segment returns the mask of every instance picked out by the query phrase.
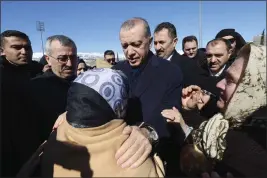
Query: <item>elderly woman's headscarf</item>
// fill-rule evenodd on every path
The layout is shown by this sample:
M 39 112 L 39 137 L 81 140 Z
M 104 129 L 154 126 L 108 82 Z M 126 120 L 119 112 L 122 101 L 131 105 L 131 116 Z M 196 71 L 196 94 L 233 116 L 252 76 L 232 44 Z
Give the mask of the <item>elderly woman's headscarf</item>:
M 221 160 L 226 147 L 225 137 L 229 128 L 234 127 L 239 127 L 245 122 L 247 118 L 260 108 L 266 106 L 266 47 L 256 45 L 252 43 L 248 44 L 241 49 L 239 54 L 237 58 L 242 57 L 249 56 L 249 59 L 242 59 L 244 60 L 248 60 L 247 65 L 243 72 L 243 78 L 241 74 L 239 81 L 239 83 L 230 101 L 226 107 L 226 109 L 224 113 L 217 114 L 207 121 L 203 122 L 198 129 L 192 132 L 193 139 L 199 150 L 200 150 L 209 158 L 216 160 Z
M 128 85 L 126 76 L 120 71 L 110 69 L 106 68 L 100 68 L 98 69 L 93 69 L 85 72 L 79 75 L 74 81 L 70 88 L 68 93 L 67 106 L 67 114 L 66 118 L 69 123 L 73 126 L 77 128 L 84 128 L 95 127 L 100 126 L 114 119 L 124 119 L 126 111 L 128 95 Z

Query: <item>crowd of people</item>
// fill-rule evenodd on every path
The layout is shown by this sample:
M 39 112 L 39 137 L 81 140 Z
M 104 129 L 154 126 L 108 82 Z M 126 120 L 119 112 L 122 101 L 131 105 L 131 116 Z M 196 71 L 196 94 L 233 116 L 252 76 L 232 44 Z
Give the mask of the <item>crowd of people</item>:
M 31 60 L 33 53 L 30 39 L 25 33 L 15 30 L 8 30 L 1 33 L 1 57 L 0 61 L 1 87 L 1 176 L 34 177 L 167 177 L 263 177 L 267 177 L 266 120 L 266 47 L 246 42 L 240 34 L 233 29 L 223 29 L 208 42 L 205 48 L 199 48 L 197 38 L 191 35 L 183 38 L 182 42 L 183 56 L 176 51 L 178 38 L 175 26 L 168 22 L 159 23 L 152 34 L 148 23 L 145 19 L 137 17 L 126 20 L 121 26 L 119 33 L 120 41 L 126 60 L 117 62 L 113 50 L 104 51 L 104 60 L 98 60 L 95 67 L 88 66 L 85 61 L 77 56 L 77 46 L 71 38 L 63 35 L 55 35 L 47 38 L 45 46 L 45 54 L 39 62 Z M 155 55 L 150 49 L 154 43 Z

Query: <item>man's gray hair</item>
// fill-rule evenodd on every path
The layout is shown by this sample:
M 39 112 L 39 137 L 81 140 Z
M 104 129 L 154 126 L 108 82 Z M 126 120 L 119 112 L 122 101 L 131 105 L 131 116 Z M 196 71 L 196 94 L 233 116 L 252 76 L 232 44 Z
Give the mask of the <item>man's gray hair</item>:
M 137 17 L 133 17 L 135 18 L 132 18 L 126 21 L 121 25 L 121 29 L 128 30 L 133 29 L 131 28 L 135 27 L 135 25 L 139 23 L 143 23 L 143 24 L 145 28 L 145 36 L 147 37 L 151 37 L 151 33 L 149 25 L 147 21 L 148 20 L 143 19 L 145 18 Z
M 45 53 L 47 54 L 51 54 L 51 45 L 52 41 L 59 41 L 62 46 L 72 47 L 76 49 L 77 51 L 77 49 L 76 45 L 74 41 L 68 37 L 63 35 L 54 35 L 49 37 L 48 37 L 46 41 L 45 49 Z

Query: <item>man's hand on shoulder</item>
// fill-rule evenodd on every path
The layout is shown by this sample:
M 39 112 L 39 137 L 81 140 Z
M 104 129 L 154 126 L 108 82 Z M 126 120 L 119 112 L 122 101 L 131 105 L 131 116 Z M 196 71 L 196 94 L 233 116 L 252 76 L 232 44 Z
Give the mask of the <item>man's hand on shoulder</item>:
M 152 146 L 148 138 L 149 131 L 144 128 L 140 129 L 139 127 L 135 126 L 128 126 L 123 130 L 123 134 L 129 136 L 119 149 L 116 154 L 115 157 L 117 160 L 117 164 L 124 168 L 130 167 L 131 168 L 136 168 L 143 164 L 144 162 L 148 157 L 152 150 Z

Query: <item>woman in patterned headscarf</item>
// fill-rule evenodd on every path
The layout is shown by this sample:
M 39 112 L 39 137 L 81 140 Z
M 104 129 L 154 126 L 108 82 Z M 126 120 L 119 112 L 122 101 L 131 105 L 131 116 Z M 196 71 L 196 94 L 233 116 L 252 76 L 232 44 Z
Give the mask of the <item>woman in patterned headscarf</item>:
M 127 82 L 125 75 L 119 71 L 106 68 L 100 69 L 93 69 L 80 74 L 70 87 L 68 95 L 66 121 L 61 124 L 54 133 L 52 133 L 44 149 L 42 161 L 42 176 L 45 177 L 156 177 L 163 176 L 160 171 L 159 167 L 149 157 L 140 167 L 133 169 L 124 169 L 117 165 L 117 161 L 115 157 L 116 152 L 128 136 L 121 134 L 126 126 L 124 119 L 126 111 L 128 95 Z
M 181 153 L 181 167 L 186 174 L 191 175 L 198 175 L 204 172 L 208 172 L 215 171 L 224 176 L 227 172 L 231 172 L 235 176 L 254 177 L 267 176 L 267 151 L 250 136 L 244 126 L 251 121 L 252 116 L 266 108 L 266 47 L 256 45 L 252 43 L 246 45 L 241 49 L 237 58 L 233 64 L 229 68 L 226 73 L 226 77 L 216 85 L 221 91 L 221 95 L 217 104 L 222 112 L 217 114 L 207 121 L 202 122 L 198 129 L 194 129 L 188 137 L 187 143 Z M 182 119 L 178 114 L 175 117 Z M 174 115 L 169 115 L 170 118 Z

